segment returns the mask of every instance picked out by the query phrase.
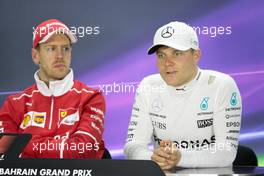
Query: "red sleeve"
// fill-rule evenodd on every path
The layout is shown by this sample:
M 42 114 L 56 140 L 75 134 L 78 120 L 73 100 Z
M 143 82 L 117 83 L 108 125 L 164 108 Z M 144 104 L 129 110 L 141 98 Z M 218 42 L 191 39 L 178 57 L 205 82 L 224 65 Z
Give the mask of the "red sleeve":
M 74 133 L 67 137 L 63 137 L 59 139 L 55 139 L 52 137 L 46 137 L 34 136 L 31 140 L 22 154 L 22 157 L 47 158 L 94 158 L 98 159 L 102 158 L 104 151 L 104 143 L 102 139 L 104 128 L 104 124 L 105 102 L 103 97 L 100 92 L 96 92 L 93 96 L 86 101 L 80 109 L 80 121 L 77 129 Z M 49 150 L 39 150 L 42 148 L 41 147 Z
M 19 122 L 15 121 L 19 119 L 14 119 L 14 117 L 18 117 L 18 115 L 14 112 L 16 112 L 14 107 L 11 102 L 11 97 L 8 97 L 8 98 L 4 103 L 2 107 L 0 109 L 0 133 L 17 133 L 18 131 L 18 123 Z

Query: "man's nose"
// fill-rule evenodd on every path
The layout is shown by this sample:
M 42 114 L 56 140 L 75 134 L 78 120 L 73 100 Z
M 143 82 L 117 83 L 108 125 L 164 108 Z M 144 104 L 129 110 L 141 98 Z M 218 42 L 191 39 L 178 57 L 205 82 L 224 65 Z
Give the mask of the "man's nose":
M 174 64 L 173 59 L 172 57 L 166 57 L 165 60 L 165 65 L 168 66 L 173 65 Z
M 63 48 L 62 47 L 58 47 L 56 52 L 56 56 L 58 59 L 62 59 L 64 56 Z

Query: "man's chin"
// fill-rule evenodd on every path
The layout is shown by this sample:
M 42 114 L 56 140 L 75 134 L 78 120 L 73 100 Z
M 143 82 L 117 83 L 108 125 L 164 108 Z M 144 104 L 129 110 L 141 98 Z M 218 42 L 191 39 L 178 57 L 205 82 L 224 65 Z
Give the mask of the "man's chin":
M 177 82 L 170 80 L 165 80 L 166 84 L 170 86 L 175 86 L 173 87 L 177 86 Z
M 55 78 L 59 80 L 63 79 L 70 71 L 68 70 L 62 70 L 55 72 L 54 77 Z
M 167 85 L 175 87 L 177 87 L 179 86 L 175 83 L 167 82 L 166 81 Z
M 54 75 L 53 79 L 56 80 L 61 80 L 65 78 L 68 73 L 62 73 L 64 74 L 60 74 Z
M 177 86 L 178 84 L 178 82 L 174 79 L 176 78 L 171 78 L 163 77 L 163 79 L 166 83 L 167 85 L 172 86 Z

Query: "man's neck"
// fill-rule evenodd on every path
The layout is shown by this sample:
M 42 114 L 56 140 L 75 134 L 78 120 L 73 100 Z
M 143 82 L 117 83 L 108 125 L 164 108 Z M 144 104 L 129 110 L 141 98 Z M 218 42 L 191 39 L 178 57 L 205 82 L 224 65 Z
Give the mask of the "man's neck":
M 196 77 L 198 73 L 198 67 L 195 67 L 193 73 L 193 75 L 192 73 L 189 79 L 188 79 L 180 85 L 176 86 L 177 87 L 185 87 L 183 86 L 194 80 Z
M 39 78 L 39 80 L 43 81 L 47 86 L 48 88 L 49 86 L 49 81 L 44 75 L 42 71 L 40 70 L 37 74 Z

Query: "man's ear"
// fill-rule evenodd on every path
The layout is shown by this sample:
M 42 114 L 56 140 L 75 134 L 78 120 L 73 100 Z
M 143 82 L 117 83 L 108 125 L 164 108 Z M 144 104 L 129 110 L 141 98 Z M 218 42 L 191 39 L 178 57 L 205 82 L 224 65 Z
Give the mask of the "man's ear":
M 33 48 L 32 47 L 32 51 L 31 55 L 32 53 L 32 58 L 33 62 L 37 65 L 39 65 L 40 61 L 39 51 L 37 49 Z
M 194 51 L 194 59 L 197 64 L 200 59 L 201 55 L 201 51 L 202 50 L 198 49 Z

